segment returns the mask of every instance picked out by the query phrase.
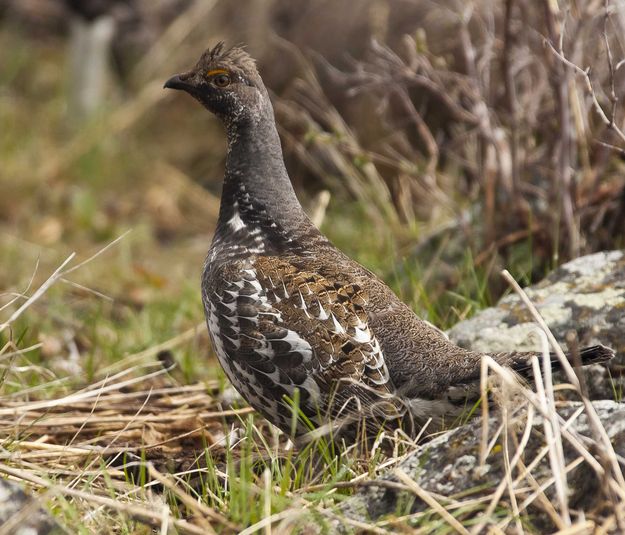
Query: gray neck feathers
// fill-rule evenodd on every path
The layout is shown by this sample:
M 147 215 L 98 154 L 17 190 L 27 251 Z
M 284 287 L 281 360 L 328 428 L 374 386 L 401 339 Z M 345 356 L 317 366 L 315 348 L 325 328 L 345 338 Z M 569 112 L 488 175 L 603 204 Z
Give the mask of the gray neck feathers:
M 294 191 L 285 167 L 280 141 L 275 124 L 272 107 L 267 95 L 261 110 L 254 119 L 226 123 L 228 134 L 228 149 L 225 175 L 217 234 L 231 235 L 229 222 L 236 213 L 250 229 L 259 227 L 271 237 L 273 228 L 283 236 L 287 234 L 292 240 L 304 235 L 311 235 L 319 233 L 303 211 Z

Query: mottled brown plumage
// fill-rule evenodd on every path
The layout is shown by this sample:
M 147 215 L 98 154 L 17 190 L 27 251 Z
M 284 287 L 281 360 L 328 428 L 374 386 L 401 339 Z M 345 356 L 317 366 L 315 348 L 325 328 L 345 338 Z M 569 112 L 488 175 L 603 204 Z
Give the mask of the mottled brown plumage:
M 166 87 L 185 90 L 223 121 L 227 129 L 228 151 L 219 222 L 204 268 L 202 290 L 209 331 L 217 355 L 229 379 L 250 404 L 287 433 L 292 429 L 293 413 L 285 399 L 298 399 L 301 412 L 317 426 L 330 422 L 339 425 L 363 420 L 369 429 L 404 427 L 413 433 L 430 418 L 437 424 L 451 423 L 463 412 L 466 402 L 477 395 L 482 354 L 456 347 L 437 329 L 414 314 L 379 278 L 335 248 L 310 222 L 298 202 L 285 169 L 271 102 L 253 61 L 241 48 L 224 49 L 222 44 L 204 53 L 194 68 L 167 81 Z M 532 353 L 504 353 L 491 355 L 498 362 L 526 374 Z M 600 345 L 581 352 L 585 363 L 607 361 L 613 353 Z M 309 429 L 300 423 L 295 431 L 300 434 Z

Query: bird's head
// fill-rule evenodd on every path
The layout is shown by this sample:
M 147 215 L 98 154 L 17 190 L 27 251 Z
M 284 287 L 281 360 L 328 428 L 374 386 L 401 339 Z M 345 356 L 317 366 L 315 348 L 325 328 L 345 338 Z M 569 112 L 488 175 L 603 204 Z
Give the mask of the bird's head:
M 239 46 L 224 50 L 224 45 L 221 41 L 215 47 L 204 52 L 197 63 L 191 70 L 171 77 L 165 84 L 165 88 L 184 90 L 200 102 L 210 111 L 222 119 L 227 126 L 240 124 L 260 119 L 271 107 L 268 95 L 253 59 Z

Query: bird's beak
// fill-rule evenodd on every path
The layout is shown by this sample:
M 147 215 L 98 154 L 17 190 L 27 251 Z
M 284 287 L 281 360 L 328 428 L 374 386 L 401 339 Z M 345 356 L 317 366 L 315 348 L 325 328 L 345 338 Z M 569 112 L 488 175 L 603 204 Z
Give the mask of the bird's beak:
M 188 91 L 192 89 L 193 85 L 189 83 L 189 79 L 191 78 L 190 73 L 185 73 L 181 75 L 175 75 L 173 76 L 165 82 L 164 87 L 165 88 Z

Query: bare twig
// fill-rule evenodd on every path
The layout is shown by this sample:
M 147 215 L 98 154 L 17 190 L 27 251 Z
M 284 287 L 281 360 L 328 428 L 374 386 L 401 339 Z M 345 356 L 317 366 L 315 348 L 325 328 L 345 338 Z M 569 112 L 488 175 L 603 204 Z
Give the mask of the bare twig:
M 598 116 L 605 125 L 614 132 L 623 143 L 625 143 L 625 132 L 614 123 L 604 110 L 599 102 L 591 80 L 589 74 L 590 70 L 589 68 L 583 69 L 566 58 L 563 53 L 555 49 L 551 43 L 547 41 L 547 45 L 554 55 L 564 64 L 574 71 L 577 75 L 581 77 L 585 85 L 588 94 L 591 99 L 594 108 Z

